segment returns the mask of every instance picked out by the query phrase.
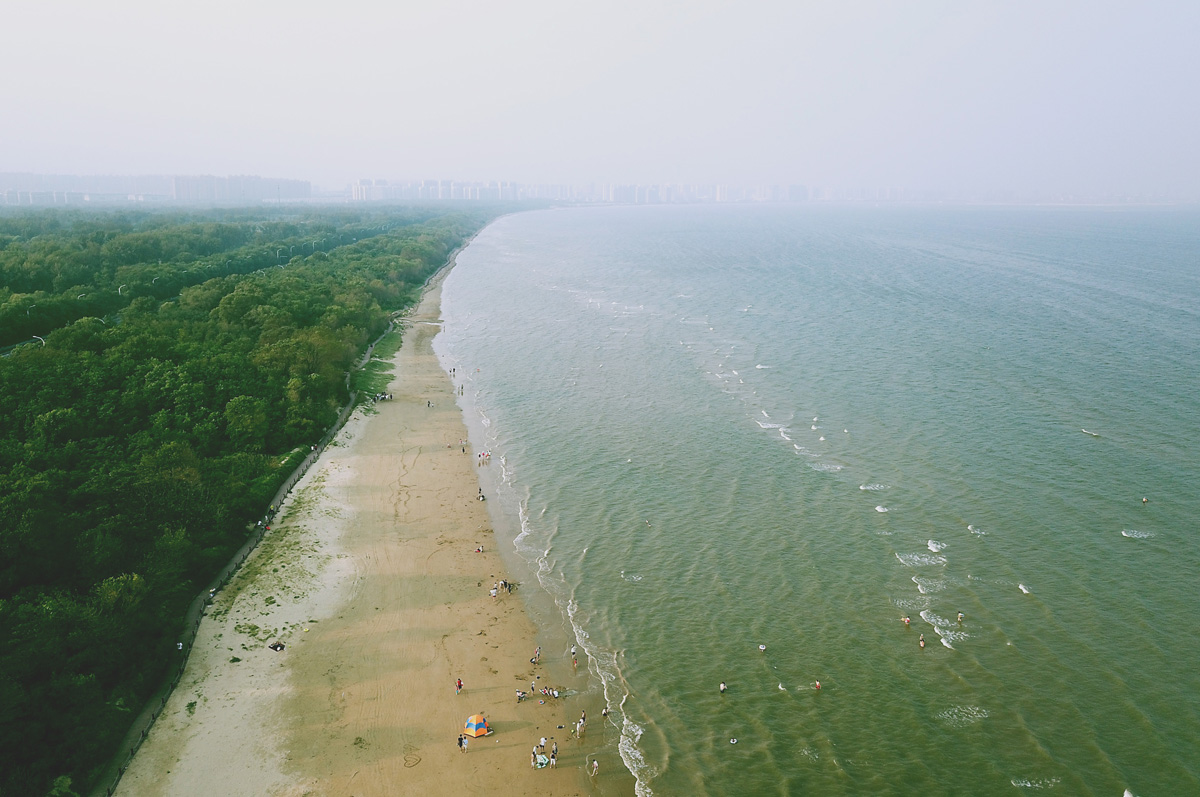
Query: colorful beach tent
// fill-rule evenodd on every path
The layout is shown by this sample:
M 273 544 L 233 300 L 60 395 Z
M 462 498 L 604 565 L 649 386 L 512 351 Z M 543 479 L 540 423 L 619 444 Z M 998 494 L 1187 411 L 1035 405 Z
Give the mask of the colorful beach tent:
M 464 730 L 467 736 L 476 737 L 484 736 L 491 732 L 486 719 L 481 715 L 472 715 L 466 722 Z

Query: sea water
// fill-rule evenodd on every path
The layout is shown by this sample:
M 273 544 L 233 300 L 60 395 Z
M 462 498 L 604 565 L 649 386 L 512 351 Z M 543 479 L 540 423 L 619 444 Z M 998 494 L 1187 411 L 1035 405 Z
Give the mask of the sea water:
M 629 768 L 640 794 L 943 794 L 1200 795 L 1200 678 L 1197 609 L 1200 604 L 1200 214 L 1179 210 L 663 206 L 566 209 L 512 215 L 494 222 L 465 250 L 445 283 L 439 355 L 455 372 L 475 446 L 492 452 L 487 471 L 500 538 L 511 545 L 550 610 L 539 616 L 581 646 L 581 680 L 611 708 L 604 760 Z

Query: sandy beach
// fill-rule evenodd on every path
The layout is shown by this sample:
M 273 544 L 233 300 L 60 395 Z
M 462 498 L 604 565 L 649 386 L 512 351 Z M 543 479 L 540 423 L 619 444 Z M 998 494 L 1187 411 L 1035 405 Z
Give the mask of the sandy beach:
M 440 275 L 407 322 L 387 400 L 358 411 L 281 508 L 276 527 L 207 611 L 182 681 L 119 785 L 118 794 L 187 796 L 452 794 L 487 789 L 509 794 L 569 795 L 621 789 L 616 756 L 601 757 L 601 770 L 594 780 L 584 770 L 598 745 L 600 717 L 590 717 L 582 741 L 571 735 L 581 704 L 534 694 L 518 705 L 515 690 L 550 685 L 546 666 L 570 667 L 569 653 L 554 651 L 534 666 L 535 630 L 524 610 L 519 592 L 491 597 L 492 584 L 508 578 L 492 538 L 486 502 L 478 500 L 477 453 L 471 449 L 451 381 L 432 352 L 431 341 L 439 329 Z M 460 751 L 456 738 L 470 714 L 484 714 L 494 731 Z M 531 750 L 543 736 L 558 744 L 557 768 L 531 769 Z

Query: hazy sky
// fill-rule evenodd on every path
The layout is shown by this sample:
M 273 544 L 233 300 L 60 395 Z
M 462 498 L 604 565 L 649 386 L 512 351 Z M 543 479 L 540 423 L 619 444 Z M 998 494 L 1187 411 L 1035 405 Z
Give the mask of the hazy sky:
M 0 13 L 0 170 L 57 173 L 237 173 L 304 178 L 334 188 L 361 177 L 539 181 L 804 183 L 813 186 L 1152 192 L 1200 195 L 1200 2 L 928 1 L 727 2 L 644 0 L 605 2 L 549 0 L 236 1 L 4 0 Z

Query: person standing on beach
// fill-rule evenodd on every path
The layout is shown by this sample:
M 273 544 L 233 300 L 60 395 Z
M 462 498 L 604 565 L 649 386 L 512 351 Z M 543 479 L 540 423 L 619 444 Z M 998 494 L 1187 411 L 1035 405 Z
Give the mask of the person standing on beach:
M 456 680 L 456 694 L 460 694 L 463 687 L 463 683 L 460 677 L 459 679 Z
M 549 760 L 549 768 L 556 768 L 557 752 L 552 750 Z
M 539 751 L 544 753 L 547 739 L 545 737 L 541 737 L 539 743 Z
M 595 777 L 598 771 L 598 759 L 593 759 L 591 769 L 591 777 Z

